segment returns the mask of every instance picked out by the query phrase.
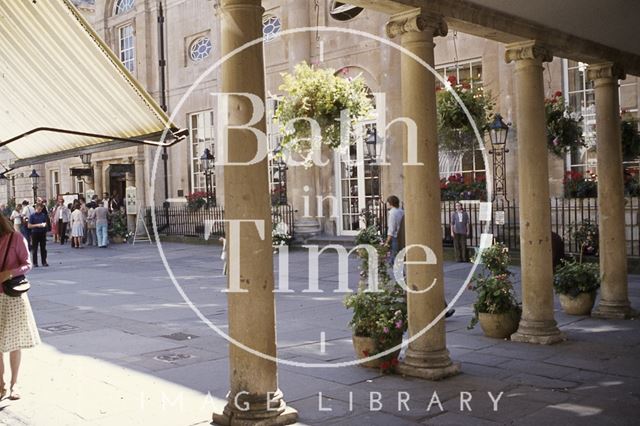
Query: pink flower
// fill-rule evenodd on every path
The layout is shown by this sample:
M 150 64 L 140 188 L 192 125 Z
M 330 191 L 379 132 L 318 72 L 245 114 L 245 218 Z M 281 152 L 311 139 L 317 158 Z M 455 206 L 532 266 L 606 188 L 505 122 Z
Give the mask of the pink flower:
M 389 333 L 389 329 L 388 327 L 384 327 L 383 329 L 383 333 L 387 334 Z
M 558 146 L 559 142 L 559 138 L 557 137 L 553 139 L 553 142 L 554 146 Z
M 400 320 L 396 322 L 395 325 L 397 329 L 401 329 L 403 325 L 403 322 L 404 321 Z

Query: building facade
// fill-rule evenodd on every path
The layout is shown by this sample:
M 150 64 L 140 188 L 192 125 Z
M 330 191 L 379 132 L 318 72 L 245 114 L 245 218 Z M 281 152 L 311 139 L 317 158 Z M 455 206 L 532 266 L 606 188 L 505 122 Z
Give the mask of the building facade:
M 217 131 L 217 96 L 221 75 L 216 63 L 220 58 L 220 12 L 214 0 L 103 0 L 87 1 L 77 1 L 83 15 L 123 62 L 128 70 L 169 113 L 176 125 L 190 130 L 188 141 L 169 148 L 166 153 L 154 148 L 138 147 L 93 153 L 89 164 L 83 164 L 78 157 L 33 166 L 41 178 L 36 193 L 49 199 L 64 193 L 114 194 L 123 199 L 127 187 L 134 187 L 142 206 L 159 205 L 167 199 L 173 203 L 183 203 L 187 195 L 205 190 L 205 180 L 200 159 L 206 147 L 216 153 Z M 385 32 L 388 15 L 335 1 L 266 0 L 263 27 L 267 93 L 266 109 L 270 149 L 275 150 L 278 144 L 277 125 L 272 118 L 284 72 L 290 72 L 302 60 L 320 67 L 334 69 L 346 78 L 362 76 L 372 93 L 378 93 L 376 112 L 384 115 L 387 124 L 401 115 L 399 62 L 402 55 L 397 48 L 380 40 L 389 40 Z M 350 149 L 349 158 L 324 150 L 325 167 L 289 167 L 272 160 L 270 171 L 272 199 L 289 202 L 297 212 L 296 231 L 305 234 L 354 235 L 360 227 L 359 216 L 363 209 L 379 208 L 381 200 L 394 193 L 403 199 L 403 172 L 401 168 L 403 125 L 395 124 L 389 127 L 385 138 L 384 161 L 380 165 L 368 161 L 364 136 Z M 435 70 L 445 79 L 453 74 L 459 82 L 483 87 L 496 103 L 495 109 L 511 124 L 506 161 L 506 193 L 509 200 L 518 200 L 518 124 L 515 116 L 514 65 L 505 63 L 505 47 L 502 43 L 450 30 L 448 35 L 435 41 Z M 595 120 L 593 86 L 585 79 L 586 65 L 555 57 L 544 69 L 546 96 L 562 90 L 570 106 L 584 117 L 585 137 L 591 147 L 565 159 L 548 156 L 550 195 L 563 196 L 563 178 L 567 170 L 596 171 L 594 160 Z M 482 179 L 491 168 L 490 144 L 486 140 L 483 147 L 460 154 L 441 152 L 440 173 L 443 178 L 460 173 L 466 181 Z M 31 199 L 33 190 L 28 170 L 18 170 L 7 175 L 0 188 L 0 203 L 11 199 Z M 637 116 L 640 96 L 636 77 L 629 77 L 620 84 L 621 108 Z M 218 165 L 214 170 L 212 182 L 217 202 L 224 205 L 224 171 Z M 361 122 L 360 135 L 376 127 L 376 119 Z M 305 32 L 282 33 L 293 28 L 309 28 Z M 0 162 L 10 164 L 10 154 L 3 153 Z M 76 172 L 89 167 L 93 168 L 90 174 Z

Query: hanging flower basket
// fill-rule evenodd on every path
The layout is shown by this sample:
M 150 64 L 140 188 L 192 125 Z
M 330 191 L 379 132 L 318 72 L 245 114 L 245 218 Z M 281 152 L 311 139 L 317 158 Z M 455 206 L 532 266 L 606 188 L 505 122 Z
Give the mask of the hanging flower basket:
M 574 151 L 581 147 L 586 147 L 581 123 L 583 119 L 581 115 L 575 112 L 566 104 L 561 91 L 556 91 L 552 98 L 545 99 L 545 108 L 547 132 L 547 139 L 548 149 L 554 154 L 559 157 L 563 157 L 565 153 Z
M 348 110 L 348 116 L 349 132 L 358 121 L 368 116 L 373 107 L 366 84 L 361 76 L 351 79 L 344 78 L 336 75 L 334 69 L 316 69 L 303 62 L 295 66 L 294 74 L 282 73 L 283 83 L 279 88 L 284 94 L 275 112 L 275 118 L 280 122 L 280 131 L 283 136 L 281 146 L 285 150 L 306 156 L 314 145 L 312 143 L 321 143 L 335 149 L 340 146 L 341 140 L 340 118 L 343 110 Z M 311 126 L 307 119 L 312 119 L 320 126 L 320 140 L 312 141 Z
M 473 125 L 452 92 L 448 90 L 436 89 L 438 129 L 438 142 L 441 150 L 453 152 L 477 149 L 477 139 Z M 492 117 L 495 103 L 491 99 L 490 94 L 484 91 L 482 87 L 472 87 L 467 83 L 459 83 L 455 76 L 449 76 L 447 79 L 453 91 L 458 95 L 470 114 L 481 136 L 486 129 Z

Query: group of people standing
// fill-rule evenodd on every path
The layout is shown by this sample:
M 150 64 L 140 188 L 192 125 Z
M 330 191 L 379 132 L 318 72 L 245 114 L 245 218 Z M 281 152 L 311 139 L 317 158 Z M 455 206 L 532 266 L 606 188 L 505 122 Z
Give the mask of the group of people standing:
M 69 233 L 72 248 L 81 248 L 83 245 L 104 248 L 108 246 L 108 223 L 109 205 L 116 207 L 115 203 L 108 200 L 104 203 L 95 196 L 87 204 L 83 198 L 76 200 L 72 203 L 65 205 L 64 200 L 60 198 L 52 212 L 52 230 L 54 237 L 54 241 L 64 245 L 68 238 Z
M 84 198 L 79 198 L 70 203 L 66 203 L 63 197 L 59 196 L 55 205 L 50 212 L 43 198 L 38 197 L 33 206 L 26 200 L 16 205 L 9 218 L 13 225 L 14 230 L 22 234 L 27 242 L 33 258 L 33 266 L 38 268 L 38 250 L 42 266 L 48 266 L 46 245 L 48 232 L 53 235 L 53 242 L 63 245 L 70 239 L 72 248 L 80 248 L 84 246 L 96 246 L 104 249 L 109 245 L 108 231 L 109 212 L 120 209 L 120 204 L 115 194 L 110 197 L 106 192 L 102 201 L 95 194 L 90 201 L 86 202 Z

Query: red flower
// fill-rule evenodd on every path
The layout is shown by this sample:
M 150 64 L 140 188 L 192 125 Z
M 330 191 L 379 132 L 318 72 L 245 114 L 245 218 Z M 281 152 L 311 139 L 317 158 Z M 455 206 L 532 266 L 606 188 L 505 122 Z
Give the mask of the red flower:
M 388 370 L 391 367 L 391 363 L 388 361 L 383 361 L 380 365 L 380 369 L 384 371 Z
M 557 91 L 554 93 L 554 97 L 560 97 L 562 96 L 562 92 L 561 91 Z
M 365 357 L 369 357 L 369 351 L 367 350 L 363 350 L 363 354 Z
M 450 75 L 447 77 L 447 81 L 453 86 L 455 86 L 457 84 L 457 80 L 456 76 L 452 75 Z

